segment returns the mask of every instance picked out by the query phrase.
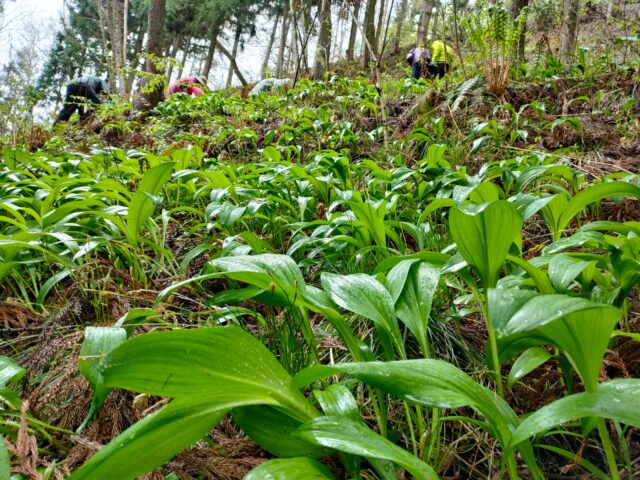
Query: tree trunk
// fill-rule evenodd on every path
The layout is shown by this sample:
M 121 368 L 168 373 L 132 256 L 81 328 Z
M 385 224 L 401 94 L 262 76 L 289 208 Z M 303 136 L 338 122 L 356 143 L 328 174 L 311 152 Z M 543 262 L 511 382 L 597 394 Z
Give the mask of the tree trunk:
M 117 86 L 119 95 L 124 99 L 126 92 L 126 81 L 125 77 L 126 57 L 126 48 L 127 42 L 125 29 L 126 25 L 125 15 L 128 9 L 128 0 L 107 0 L 107 7 L 109 14 L 107 21 L 109 28 L 109 35 L 111 39 L 111 47 L 115 65 L 115 72 L 117 80 Z M 100 4 L 102 0 L 98 2 Z
M 278 25 L 280 17 L 280 13 L 278 12 L 274 21 L 268 44 L 263 61 L 261 67 L 261 79 L 265 78 L 268 65 L 275 40 Z
M 440 17 L 440 3 L 436 2 L 433 6 L 431 15 L 433 18 L 433 26 L 431 30 L 433 39 L 444 36 L 439 34 L 438 29 Z M 424 40 L 425 44 L 427 43 L 429 30 L 427 27 L 426 34 Z
M 232 50 L 232 55 L 235 64 L 235 59 L 236 57 L 240 39 L 241 35 L 241 25 L 238 21 L 238 25 L 236 26 L 236 30 L 234 38 L 234 42 Z M 233 75 L 234 71 L 234 65 L 230 64 L 226 82 L 226 89 L 232 86 Z
M 367 0 L 364 23 L 364 31 L 366 39 L 364 43 L 363 59 L 364 69 L 368 68 L 369 64 L 372 59 L 372 55 L 375 56 L 377 55 L 376 31 L 375 26 L 376 0 Z
M 291 31 L 291 38 L 290 57 L 293 64 L 295 70 L 300 60 L 299 44 L 298 41 L 299 38 L 298 33 L 298 22 L 296 13 L 292 8 L 291 15 L 290 27 Z
M 424 45 L 427 40 L 427 38 L 433 10 L 432 0 L 422 0 L 420 15 L 418 24 L 416 41 L 416 45 Z
M 385 7 L 386 5 L 385 0 L 380 0 L 380 6 L 378 12 L 378 18 L 376 26 L 376 32 L 375 36 L 376 42 L 376 51 L 380 51 L 381 47 L 380 44 L 381 34 L 384 29 Z
M 212 67 L 213 61 L 217 40 L 219 34 L 220 28 L 220 23 L 216 22 L 211 30 L 210 41 L 204 65 L 202 69 L 201 74 L 208 77 L 210 73 Z
M 609 0 L 608 3 L 607 8 L 607 12 L 606 16 L 607 20 L 611 20 L 613 15 L 613 12 L 614 0 Z
M 580 4 L 580 0 L 564 0 L 561 34 L 561 41 L 560 50 L 561 54 L 567 58 L 571 57 L 575 52 L 577 44 L 578 18 L 578 12 Z
M 122 66 L 123 64 L 122 81 L 123 85 L 122 88 L 125 98 L 129 98 L 130 90 L 128 87 L 128 82 L 126 76 L 126 72 L 123 70 L 127 68 L 128 34 L 128 20 L 129 4 L 129 0 L 124 0 L 123 25 L 121 55 L 122 53 Z
M 178 76 L 177 74 L 178 79 L 182 78 L 188 57 L 189 53 L 190 55 L 191 48 L 193 41 L 193 37 L 189 36 L 185 45 L 184 52 L 182 60 L 179 65 Z
M 175 59 L 177 55 L 180 45 L 182 42 L 182 35 L 175 35 L 173 43 L 171 46 L 169 57 Z M 173 71 L 174 66 L 174 62 L 171 62 L 168 67 L 167 74 L 167 83 L 170 83 Z
M 408 4 L 408 0 L 402 0 L 397 14 L 396 21 L 396 30 L 394 42 L 393 53 L 398 54 L 400 50 L 400 45 L 403 27 L 407 16 Z
M 329 65 L 330 57 L 332 30 L 331 7 L 331 0 L 321 0 L 320 27 L 316 52 L 315 57 L 315 62 L 313 76 L 314 80 L 321 80 L 325 72 Z
M 133 51 L 132 56 L 133 59 L 138 59 L 139 55 L 142 50 L 144 39 L 144 30 L 137 33 Z M 127 77 L 127 92 L 132 92 L 133 84 L 135 79 L 136 73 L 137 68 L 132 68 L 131 71 Z
M 346 52 L 346 57 L 347 61 L 353 61 L 354 57 L 355 44 L 358 28 L 356 21 L 355 21 L 358 17 L 361 4 L 361 0 L 353 0 L 353 12 L 355 19 L 352 19 L 349 40 Z
M 133 104 L 134 109 L 148 111 L 152 109 L 163 99 L 164 87 L 164 83 L 160 79 L 161 72 L 158 72 L 153 58 L 147 58 L 145 64 L 145 76 L 140 83 L 140 87 L 139 93 L 135 96 Z M 149 57 L 162 57 L 162 49 L 165 15 L 165 0 L 150 0 L 149 4 L 147 38 L 147 45 L 146 52 Z
M 240 71 L 236 62 L 235 55 L 231 54 L 218 40 L 217 47 L 220 51 L 222 53 L 229 59 L 231 67 L 240 81 L 243 86 L 248 84 L 248 83 Z
M 525 23 L 516 48 L 515 56 L 518 60 L 523 61 L 524 59 L 526 36 L 526 23 Z M 512 20 L 515 20 L 523 9 L 529 5 L 529 0 L 513 0 L 511 10 L 511 14 Z
M 290 19 L 289 18 L 289 4 L 290 3 L 286 2 L 283 10 L 282 17 L 282 29 L 280 38 L 279 43 L 279 48 L 277 60 L 276 65 L 276 75 L 279 79 L 282 75 L 283 71 L 283 66 L 285 55 L 286 46 Z
M 110 22 L 110 15 L 102 0 L 98 0 L 96 3 L 100 26 L 100 31 L 103 48 L 103 54 L 106 58 L 108 74 L 108 79 L 111 84 L 115 84 L 116 74 L 116 67 L 113 60 L 113 56 L 109 54 L 109 43 L 111 39 L 109 33 L 111 31 Z

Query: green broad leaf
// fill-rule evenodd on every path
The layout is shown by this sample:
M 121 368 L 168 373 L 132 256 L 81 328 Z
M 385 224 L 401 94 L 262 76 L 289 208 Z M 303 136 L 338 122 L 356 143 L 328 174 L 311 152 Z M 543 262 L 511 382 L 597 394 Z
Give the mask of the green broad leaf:
M 329 386 L 324 390 L 314 390 L 314 395 L 321 407 L 325 415 L 332 416 L 341 416 L 357 422 L 361 422 L 360 412 L 356 400 L 348 389 L 344 385 L 334 384 Z M 360 466 L 361 460 L 359 456 L 341 452 L 340 457 L 341 461 L 348 471 L 351 478 L 360 478 Z
M 46 297 L 53 287 L 57 284 L 71 275 L 71 271 L 67 270 L 63 270 L 51 276 L 43 285 L 40 289 L 38 295 L 36 299 L 36 303 L 43 304 Z
M 127 236 L 129 243 L 133 246 L 137 245 L 139 232 L 143 228 L 144 224 L 152 215 L 155 207 L 154 199 L 158 196 L 163 186 L 170 178 L 176 162 L 164 162 L 150 169 L 144 176 L 130 202 L 127 215 Z
M 550 255 L 567 250 L 586 246 L 598 249 L 606 250 L 609 246 L 603 233 L 595 231 L 580 231 L 569 237 L 565 237 L 555 241 L 544 248 L 542 253 L 545 255 Z
M 440 268 L 446 263 L 449 258 L 449 256 L 445 254 L 437 252 L 422 251 L 410 255 L 389 257 L 380 262 L 375 269 L 373 273 L 375 275 L 390 270 L 398 264 L 406 260 L 410 260 L 417 259 Z
M 440 269 L 419 260 L 405 260 L 391 269 L 386 278 L 386 285 L 395 303 L 396 314 L 412 333 L 421 347 L 423 355 L 428 356 L 430 352 L 428 334 L 428 324 L 432 303 L 440 278 Z
M 387 212 L 383 201 L 379 206 L 374 206 L 371 202 L 351 201 L 349 205 L 359 222 L 370 232 L 376 243 L 380 247 L 386 247 L 386 238 L 384 218 Z
M 338 275 L 324 272 L 321 276 L 322 286 L 336 304 L 349 311 L 367 318 L 389 335 L 399 352 L 403 352 L 403 343 L 399 327 L 396 318 L 392 297 L 384 286 L 374 278 L 366 274 Z
M 559 228 L 559 220 L 566 208 L 568 203 L 569 194 L 562 192 L 555 195 L 552 200 L 547 203 L 540 211 L 541 214 L 545 220 L 550 231 L 551 235 L 553 241 L 558 241 L 563 231 Z
M 211 265 L 224 272 L 227 277 L 253 285 L 266 290 L 270 288 L 272 283 L 281 289 L 287 294 L 294 295 L 296 290 L 304 291 L 306 286 L 299 268 L 294 260 L 287 255 L 273 254 L 262 254 L 260 255 L 244 255 L 220 258 L 212 261 Z M 293 296 L 290 301 L 293 302 Z
M 4 438 L 1 434 L 0 437 L 0 480 L 10 480 L 11 476 L 11 465 L 9 453 L 6 446 Z
M 492 324 L 496 332 L 501 360 L 505 360 L 519 351 L 542 344 L 552 344 L 558 347 L 581 377 L 588 392 L 596 388 L 600 366 L 614 328 L 622 315 L 617 308 L 607 305 L 595 303 L 585 299 L 563 295 L 539 295 L 527 291 L 490 289 L 488 293 L 488 309 Z
M 482 137 L 475 139 L 472 144 L 472 148 L 470 149 L 469 154 L 472 155 L 476 153 L 486 144 L 491 140 L 491 136 L 482 136 Z
M 100 363 L 104 357 L 119 345 L 125 342 L 127 335 L 125 330 L 121 328 L 109 327 L 87 327 L 85 331 L 83 344 L 79 354 L 78 369 L 83 376 L 87 379 L 94 392 L 94 396 L 87 416 L 80 426 L 78 432 L 82 431 L 93 417 L 99 410 L 103 404 L 111 390 L 103 384 L 100 367 Z
M 263 149 L 262 154 L 269 160 L 275 163 L 277 163 L 281 161 L 281 156 L 280 152 L 274 147 L 272 146 L 268 146 Z
M 514 363 L 509 374 L 507 381 L 509 389 L 513 387 L 514 383 L 521 379 L 546 362 L 552 355 L 544 349 L 537 347 L 531 347 L 521 354 Z
M 531 437 L 539 434 L 572 420 L 588 417 L 606 418 L 624 424 L 640 428 L 640 379 L 620 379 L 600 384 L 595 391 L 570 395 L 543 407 L 524 419 L 513 433 L 511 443 L 512 447 Z
M 431 214 L 440 209 L 445 208 L 455 207 L 457 205 L 456 201 L 451 198 L 437 198 L 431 201 L 425 210 L 420 214 L 419 221 L 423 221 Z
M 233 409 L 231 413 L 233 420 L 253 441 L 272 454 L 281 458 L 298 457 L 306 457 L 319 458 L 330 453 L 328 450 L 293 436 L 292 432 L 303 423 L 279 410 L 267 405 L 252 405 Z
M 540 293 L 547 294 L 551 294 L 555 293 L 553 286 L 546 272 L 534 265 L 530 262 L 519 257 L 507 255 L 507 260 L 512 263 L 513 263 L 524 270 L 534 282 Z
M 120 327 L 124 328 L 128 335 L 138 326 L 147 323 L 150 318 L 159 318 L 158 310 L 153 308 L 132 308 L 123 316 L 115 322 L 114 327 Z
M 527 221 L 529 219 L 547 205 L 554 197 L 554 195 L 541 197 L 538 195 L 534 195 L 522 193 L 519 193 L 508 199 L 515 204 L 522 217 L 523 221 Z
M 517 417 L 509 405 L 492 391 L 478 384 L 460 369 L 442 360 L 425 359 L 400 361 L 347 363 L 330 366 L 317 366 L 309 367 L 296 375 L 295 382 L 301 388 L 308 384 L 339 373 L 346 373 L 371 386 L 404 400 L 432 407 L 451 408 L 471 407 L 487 419 L 501 443 L 506 446 L 505 441 L 510 438 L 510 431 L 517 423 Z
M 368 428 L 361 422 L 352 420 L 341 416 L 323 416 L 306 423 L 296 430 L 295 435 L 308 441 L 330 448 L 350 454 L 387 460 L 402 466 L 417 480 L 438 480 L 437 474 L 431 467 L 414 456 Z
M 569 288 L 572 282 L 584 271 L 591 266 L 595 265 L 595 262 L 589 261 L 579 261 L 567 255 L 561 254 L 552 257 L 549 263 L 549 278 L 555 289 L 558 293 L 565 293 Z
M 319 414 L 293 384 L 292 378 L 263 344 L 243 330 L 235 327 L 217 327 L 154 333 L 134 337 L 118 347 L 108 355 L 101 366 L 105 385 L 162 396 L 191 399 L 210 399 L 212 403 L 245 399 L 245 404 L 267 404 L 281 407 L 289 415 L 303 422 Z
M 605 198 L 616 196 L 628 196 L 640 198 L 640 187 L 626 182 L 618 181 L 593 185 L 584 189 L 569 201 L 559 217 L 557 222 L 556 231 L 559 235 L 577 214 L 589 205 Z
M 25 375 L 26 371 L 23 367 L 19 366 L 10 359 L 4 356 L 0 356 L 0 388 L 4 387 L 8 384 L 17 382 Z
M 500 271 L 510 249 L 520 232 L 522 225 L 522 219 L 515 206 L 511 202 L 500 200 L 474 208 L 468 207 L 461 207 L 453 208 L 450 212 L 449 224 L 452 236 L 460 252 L 469 265 L 474 268 L 481 278 L 485 288 L 495 287 Z
M 306 457 L 296 457 L 298 458 L 278 459 L 273 459 L 261 464 L 243 477 L 243 480 L 299 480 L 303 479 L 307 480 L 333 480 L 334 478 L 326 467 L 317 461 Z
M 360 420 L 360 413 L 359 408 L 355 399 L 347 387 L 337 384 L 328 386 L 325 390 L 314 390 L 314 395 L 326 415 L 333 416 L 343 416 L 358 421 Z
M 193 402 L 186 400 L 175 400 L 160 410 L 145 417 L 121 434 L 100 450 L 83 465 L 69 476 L 67 480 L 85 480 L 108 479 L 128 480 L 136 478 L 164 464 L 181 451 L 197 442 L 213 428 L 223 417 L 230 405 L 216 404 L 207 401 Z

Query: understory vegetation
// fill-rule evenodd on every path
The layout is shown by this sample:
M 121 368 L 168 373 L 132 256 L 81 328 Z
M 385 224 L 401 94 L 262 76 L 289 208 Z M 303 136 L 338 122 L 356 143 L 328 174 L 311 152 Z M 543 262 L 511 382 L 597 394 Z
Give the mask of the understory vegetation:
M 478 59 L 440 80 L 405 79 L 406 67 L 385 63 L 379 88 L 343 64 L 322 81 L 303 80 L 281 90 L 247 98 L 245 90 L 230 89 L 192 98 L 178 93 L 146 114 L 130 113 L 128 103 L 108 102 L 88 122 L 29 129 L 4 149 L 0 175 L 0 479 L 256 479 L 637 478 L 640 470 L 640 176 L 638 40 L 625 60 L 585 53 L 567 63 L 550 56 L 525 67 L 508 66 L 510 80 L 499 82 Z

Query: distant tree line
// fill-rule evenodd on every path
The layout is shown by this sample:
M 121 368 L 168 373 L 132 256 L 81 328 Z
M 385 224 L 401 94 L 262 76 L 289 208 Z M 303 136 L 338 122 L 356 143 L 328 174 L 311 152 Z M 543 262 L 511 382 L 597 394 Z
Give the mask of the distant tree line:
M 225 82 L 228 87 L 236 77 L 241 84 L 247 83 L 241 59 L 245 42 L 261 31 L 265 41 L 263 58 L 251 61 L 261 63 L 261 75 L 281 76 L 305 73 L 317 79 L 322 78 L 331 62 L 341 58 L 347 61 L 360 60 L 363 69 L 382 53 L 398 53 L 403 45 L 426 43 L 430 37 L 445 35 L 460 42 L 458 18 L 463 14 L 473 15 L 483 2 L 462 0 L 191 0 L 67 0 L 62 30 L 57 35 L 39 83 L 55 99 L 60 86 L 70 79 L 88 73 L 106 74 L 117 93 L 126 99 L 131 97 L 137 73 L 142 69 L 151 74 L 163 73 L 167 80 L 182 76 L 186 64 L 193 65 L 189 73 L 209 75 L 218 55 L 225 57 L 228 65 Z M 576 48 L 578 17 L 587 0 L 550 0 L 544 8 L 554 9 L 561 52 L 574 52 Z M 534 8 L 538 2 L 531 0 L 509 0 L 504 3 L 515 19 L 524 8 Z M 153 54 L 156 58 L 173 58 L 177 60 L 161 67 L 149 58 L 141 65 L 142 53 Z M 614 8 L 613 0 L 591 0 L 589 4 L 598 3 L 610 16 Z M 522 58 L 524 52 L 526 29 L 522 30 L 518 50 Z M 502 3 L 494 0 L 489 5 Z

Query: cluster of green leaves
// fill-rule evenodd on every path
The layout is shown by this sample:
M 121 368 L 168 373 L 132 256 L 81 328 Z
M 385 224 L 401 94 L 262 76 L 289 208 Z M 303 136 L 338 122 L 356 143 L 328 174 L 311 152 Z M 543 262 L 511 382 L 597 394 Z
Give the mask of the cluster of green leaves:
M 116 387 L 174 398 L 169 405 L 130 428 L 75 473 L 72 478 L 133 478 L 159 465 L 201 437 L 227 413 L 261 446 L 275 455 L 295 459 L 270 462 L 251 475 L 271 473 L 293 479 L 301 471 L 332 478 L 314 459 L 334 450 L 355 477 L 364 458 L 383 478 L 397 478 L 396 464 L 419 478 L 436 478 L 440 463 L 440 430 L 445 421 L 468 421 L 482 426 L 503 447 L 502 468 L 518 477 L 517 451 L 534 477 L 541 477 L 531 441 L 569 421 L 583 418 L 582 435 L 597 427 L 609 459 L 609 474 L 586 462 L 581 464 L 601 477 L 618 476 L 618 460 L 604 418 L 621 425 L 638 426 L 637 380 L 598 381 L 598 374 L 610 337 L 627 333 L 615 330 L 626 309 L 627 294 L 639 282 L 640 228 L 635 222 L 578 222 L 586 208 L 607 197 L 640 197 L 637 177 L 611 177 L 587 186 L 582 175 L 547 156 L 531 155 L 485 165 L 475 176 L 446 162 L 444 146 L 430 143 L 417 166 L 382 169 L 372 161 L 352 162 L 347 151 L 322 150 L 308 154 L 306 165 L 284 161 L 275 146 L 262 149 L 266 162 L 246 165 L 213 161 L 204 163 L 198 150 L 175 151 L 167 158 L 117 152 L 55 158 L 5 150 L 3 258 L 7 275 L 23 276 L 25 271 L 39 272 L 32 282 L 39 292 L 50 287 L 44 267 L 58 261 L 71 274 L 91 250 L 137 264 L 141 253 L 167 261 L 177 273 L 206 250 L 215 257 L 199 275 L 175 284 L 159 294 L 160 302 L 177 289 L 215 278 L 225 279 L 229 288 L 211 298 L 210 307 L 224 310 L 249 299 L 289 313 L 310 353 L 307 369 L 284 367 L 260 342 L 236 327 L 219 327 L 151 334 L 124 341 L 131 329 L 122 325 L 87 330 L 80 369 L 93 385 L 96 396 L 90 416 L 97 411 L 110 389 Z M 481 312 L 489 334 L 485 364 L 493 373 L 494 392 L 438 356 L 432 339 L 445 319 L 431 308 L 442 296 Z M 566 377 L 567 395 L 528 416 L 518 416 L 503 399 L 502 366 L 513 362 L 508 387 L 553 357 Z M 176 220 L 181 214 L 190 217 L 188 234 L 199 234 L 204 241 L 178 257 L 163 242 L 161 224 Z M 317 314 L 347 349 L 347 362 L 322 366 L 319 335 L 310 318 Z M 536 214 L 545 221 L 551 241 L 538 256 L 523 258 L 521 227 Z M 402 403 L 409 432 L 408 451 L 389 441 L 388 394 Z M 352 392 L 354 381 L 367 385 L 367 399 L 375 413 L 376 432 L 363 422 L 362 407 Z M 444 411 L 470 407 L 475 415 L 443 416 Z M 586 391 L 575 394 L 573 372 L 577 374 Z M 134 194 L 126 186 L 128 181 L 139 182 Z M 121 459 L 138 457 L 134 465 Z

